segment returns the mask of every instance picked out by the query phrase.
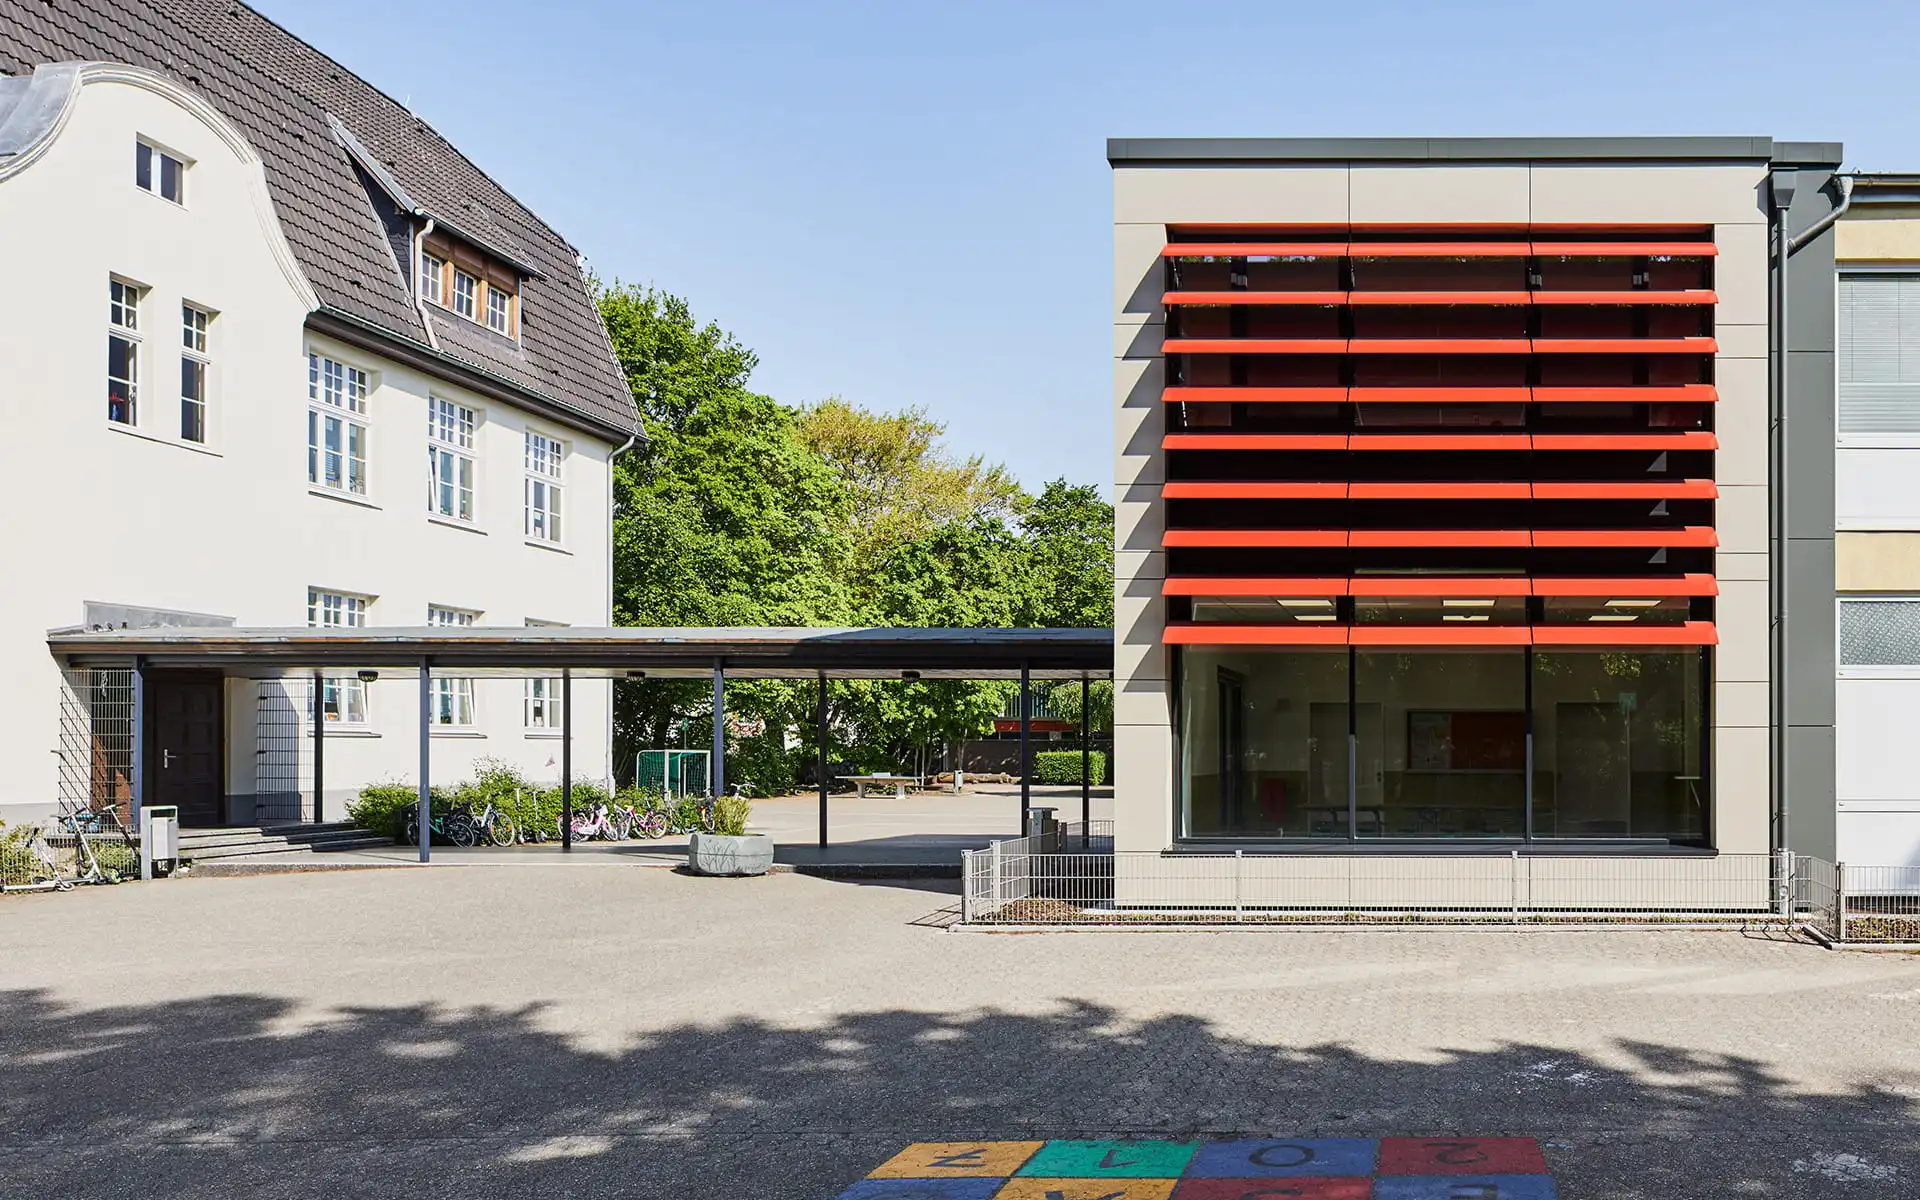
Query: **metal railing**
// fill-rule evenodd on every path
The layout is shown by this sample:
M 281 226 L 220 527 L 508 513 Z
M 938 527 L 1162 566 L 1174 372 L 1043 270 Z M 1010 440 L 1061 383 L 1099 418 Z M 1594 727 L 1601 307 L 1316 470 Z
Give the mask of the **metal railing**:
M 84 811 L 65 819 L 53 818 L 27 826 L 0 826 L 0 893 L 68 889 L 78 883 L 108 883 L 140 878 L 139 839 L 119 822 L 113 809 L 97 812 Z
M 1768 854 L 1665 856 L 1402 853 L 1374 855 L 1119 852 L 1077 849 L 1072 826 L 1048 834 L 997 843 L 963 855 L 963 923 L 978 925 L 1355 924 L 1780 923 L 1811 928 L 1830 941 L 1920 940 L 1920 868 L 1850 868 L 1803 856 Z

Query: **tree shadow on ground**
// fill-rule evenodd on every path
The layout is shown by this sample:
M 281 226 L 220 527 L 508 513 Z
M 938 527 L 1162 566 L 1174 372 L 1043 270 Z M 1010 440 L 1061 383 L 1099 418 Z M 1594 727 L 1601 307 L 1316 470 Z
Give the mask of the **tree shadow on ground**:
M 910 1141 L 1103 1136 L 1537 1136 L 1567 1197 L 1896 1196 L 1920 1185 L 1920 1088 L 1877 1084 L 1838 1094 L 1802 1092 L 1754 1058 L 1701 1053 L 1651 1040 L 1618 1044 L 1615 1064 L 1524 1043 L 1405 1061 L 1374 1059 L 1337 1044 L 1289 1049 L 1224 1037 L 1200 1019 L 1173 1013 L 1134 1023 L 1089 1003 L 1040 1012 L 857 1012 L 798 1029 L 802 1019 L 677 1026 L 636 1036 L 615 1050 L 583 1045 L 536 1007 L 510 1011 L 396 1007 L 317 1012 L 295 1001 L 250 994 L 102 1008 L 72 1008 L 37 990 L 0 992 L 0 1193 L 24 1196 L 577 1196 L 829 1198 Z

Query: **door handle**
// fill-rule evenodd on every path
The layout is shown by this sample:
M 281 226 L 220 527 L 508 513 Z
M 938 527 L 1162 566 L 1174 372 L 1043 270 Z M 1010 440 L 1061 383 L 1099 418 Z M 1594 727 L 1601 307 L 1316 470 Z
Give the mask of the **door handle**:
M 171 767 L 171 755 L 170 750 L 163 748 L 162 753 L 163 759 L 162 764 L 163 770 Z

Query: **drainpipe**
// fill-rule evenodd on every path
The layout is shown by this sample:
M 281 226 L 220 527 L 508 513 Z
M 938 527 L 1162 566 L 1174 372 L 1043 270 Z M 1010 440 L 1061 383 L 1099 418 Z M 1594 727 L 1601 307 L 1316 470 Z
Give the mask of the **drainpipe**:
M 424 248 L 424 240 L 435 230 L 436 222 L 434 217 L 427 215 L 423 226 L 417 228 L 412 244 L 412 259 L 408 268 L 409 276 L 416 301 L 416 308 L 421 318 L 428 344 L 435 349 L 439 349 L 433 325 L 419 280 L 420 266 Z M 417 211 L 415 215 L 425 215 Z
M 1789 253 L 1796 252 L 1830 228 L 1845 215 L 1850 207 L 1855 180 L 1853 176 L 1835 175 L 1833 179 L 1839 196 L 1839 203 L 1831 212 L 1809 228 L 1789 239 Z
M 1788 316 L 1787 269 L 1791 248 L 1789 213 L 1797 181 L 1793 173 L 1776 172 L 1771 176 L 1773 243 L 1771 364 L 1773 376 L 1769 390 L 1769 477 L 1770 537 L 1769 541 L 1770 723 L 1770 777 L 1772 797 L 1772 849 L 1778 851 L 1788 847 L 1786 653 L 1788 539 L 1787 535 L 1786 404 L 1788 369 Z

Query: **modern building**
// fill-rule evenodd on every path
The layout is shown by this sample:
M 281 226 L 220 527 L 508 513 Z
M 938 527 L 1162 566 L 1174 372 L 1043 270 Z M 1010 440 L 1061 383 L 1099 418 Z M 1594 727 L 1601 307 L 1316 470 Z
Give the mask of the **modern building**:
M 147 804 L 175 804 L 190 824 L 340 815 L 345 799 L 364 782 L 414 775 L 418 708 L 411 674 L 358 670 L 314 680 L 156 669 L 62 669 L 48 650 L 49 629 L 128 626 L 367 627 L 586 625 L 609 624 L 611 466 L 639 424 L 574 248 L 416 116 L 335 61 L 239 3 L 50 4 L 0 0 L 0 225 L 7 233 L 8 286 L 0 296 L 11 351 L 0 369 L 0 408 L 21 455 L 0 547 L 9 584 L 0 590 L 1 819 L 14 820 L 69 802 L 123 801 L 132 794 L 136 740 Z M 559 691 L 551 680 L 440 678 L 432 700 L 438 778 L 459 778 L 478 757 L 504 759 L 537 778 L 553 778 Z M 608 772 L 608 684 L 574 688 L 575 773 Z M 325 734 L 325 796 L 314 796 L 311 730 L 316 690 Z
M 1116 847 L 1123 851 L 1268 847 L 1346 853 L 1620 854 L 1710 873 L 1715 858 L 1791 849 L 1831 861 L 1835 854 L 1834 253 L 1840 146 L 1750 138 L 1112 140 L 1107 150 L 1114 177 L 1116 489 Z M 1871 590 L 1920 592 L 1910 549 L 1898 577 L 1876 576 Z M 1783 276 L 1772 249 L 1783 225 L 1793 247 Z
M 1920 865 L 1920 749 L 1913 732 L 1920 727 L 1920 176 L 1862 175 L 1853 177 L 1851 204 L 1835 230 L 1838 321 L 1835 544 L 1839 647 L 1836 708 L 1838 855 L 1845 862 Z

